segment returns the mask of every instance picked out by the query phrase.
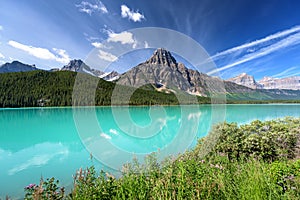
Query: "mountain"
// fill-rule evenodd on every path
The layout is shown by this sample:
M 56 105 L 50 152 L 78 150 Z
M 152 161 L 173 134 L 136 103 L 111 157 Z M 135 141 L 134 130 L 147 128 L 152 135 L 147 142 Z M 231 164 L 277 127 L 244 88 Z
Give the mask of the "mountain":
M 293 76 L 291 77 L 281 78 L 265 77 L 259 81 L 257 82 L 262 85 L 264 89 L 285 89 L 296 90 L 300 90 L 300 76 Z
M 28 72 L 4 73 L 0 74 L 0 107 L 21 107 L 44 106 L 67 106 L 78 105 L 82 106 L 86 105 L 89 106 L 94 105 L 92 101 L 86 101 L 90 98 L 86 94 L 86 88 L 82 88 L 83 92 L 83 95 L 73 99 L 72 95 L 74 95 L 74 84 L 78 73 L 69 71 L 61 71 L 53 72 L 37 70 Z M 114 105 L 123 105 L 124 103 L 122 98 L 129 93 L 133 93 L 128 103 L 130 105 L 151 105 L 155 104 L 166 105 L 174 105 L 178 104 L 178 101 L 174 94 L 168 94 L 152 90 L 151 87 L 138 89 L 121 85 L 119 88 L 120 101 L 118 102 L 114 101 Z M 85 82 L 84 85 L 93 85 L 97 82 L 97 86 L 94 91 L 95 105 L 99 106 L 104 105 L 111 105 L 111 100 L 112 94 L 115 88 L 115 83 L 106 81 L 98 77 L 92 76 L 88 74 L 83 74 Z M 200 97 L 198 100 L 209 104 L 209 98 Z
M 94 69 L 85 64 L 82 60 L 78 59 L 79 60 L 76 59 L 72 60 L 66 65 L 61 68 L 61 71 L 68 71 L 79 72 L 89 74 L 93 76 L 99 77 L 105 80 L 109 81 L 113 81 L 119 78 L 119 73 L 118 73 L 115 71 L 110 72 L 106 73 L 99 70 Z
M 135 87 L 139 87 L 146 84 L 151 84 L 155 86 L 157 90 L 163 90 L 169 92 L 181 92 L 183 91 L 190 94 L 201 96 L 210 96 L 208 95 L 215 92 L 218 93 L 226 93 L 227 90 L 233 92 L 252 92 L 252 90 L 246 87 L 241 86 L 230 82 L 224 82 L 220 78 L 214 77 L 209 76 L 196 70 L 189 69 L 182 63 L 178 63 L 171 53 L 165 49 L 159 47 L 148 60 L 140 64 L 121 75 L 119 81 L 118 79 L 118 84 L 126 85 Z M 223 89 L 225 84 L 226 91 Z
M 120 75 L 119 73 L 115 71 L 110 71 L 112 72 L 105 73 L 99 76 L 101 78 L 107 81 L 114 81 L 119 79 Z
M 24 64 L 18 61 L 14 61 L 10 63 L 6 63 L 0 66 L 0 73 L 18 72 L 25 72 L 29 71 L 40 70 L 34 65 L 32 65 Z
M 235 77 L 228 79 L 227 81 L 241 85 L 254 89 L 263 89 L 268 90 L 272 89 L 285 90 L 300 90 L 300 76 L 295 76 L 283 78 L 281 78 L 265 77 L 257 82 L 254 78 L 254 77 L 245 73 L 243 73 Z
M 262 89 L 263 87 L 263 86 L 255 81 L 254 77 L 245 73 L 243 73 L 235 77 L 228 79 L 227 81 L 235 83 L 239 85 L 241 85 L 254 89 Z
M 79 72 L 89 74 L 93 76 L 97 76 L 98 77 L 104 74 L 104 72 L 97 70 L 91 68 L 82 61 L 83 60 L 77 59 L 73 59 L 75 60 L 72 60 L 66 65 L 61 68 L 61 71 L 68 71 Z

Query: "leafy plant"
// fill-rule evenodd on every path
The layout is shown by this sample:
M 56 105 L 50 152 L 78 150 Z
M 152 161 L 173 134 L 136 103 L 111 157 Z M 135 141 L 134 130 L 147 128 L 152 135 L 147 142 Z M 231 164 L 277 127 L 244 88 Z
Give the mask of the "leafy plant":
M 58 187 L 59 181 L 52 177 L 53 178 L 47 179 L 45 182 L 42 178 L 39 185 L 34 184 L 30 184 L 24 188 L 25 192 L 25 199 L 28 200 L 35 199 L 33 200 L 42 199 L 59 200 L 64 198 L 65 191 L 64 187 Z

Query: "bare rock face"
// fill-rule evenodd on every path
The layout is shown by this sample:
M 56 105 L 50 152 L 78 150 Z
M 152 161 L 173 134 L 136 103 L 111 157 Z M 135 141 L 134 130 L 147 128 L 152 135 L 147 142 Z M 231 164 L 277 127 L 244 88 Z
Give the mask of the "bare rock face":
M 112 72 L 105 73 L 99 76 L 101 78 L 107 81 L 114 81 L 119 79 L 120 75 L 119 73 L 115 71 L 110 71 Z
M 120 75 L 118 72 L 114 71 L 105 73 L 105 72 L 91 68 L 87 65 L 81 60 L 80 59 L 78 60 L 74 59 L 76 60 L 72 60 L 60 70 L 63 71 L 71 71 L 83 73 L 90 74 L 90 75 L 98 77 L 108 81 L 114 81 L 118 79 Z
M 293 76 L 291 77 L 281 78 L 265 77 L 261 80 L 259 82 L 263 87 L 265 89 L 285 89 L 296 90 L 300 90 L 300 76 Z
M 0 73 L 18 72 L 24 72 L 38 70 L 41 70 L 35 67 L 37 66 L 33 65 L 24 64 L 18 61 L 14 61 L 10 63 L 6 63 L 2 65 L 0 65 Z
M 235 77 L 228 79 L 227 81 L 241 85 L 254 89 L 276 89 L 295 90 L 300 90 L 300 76 L 295 76 L 283 78 L 264 77 L 264 78 L 256 82 L 253 76 L 248 75 L 245 73 L 243 73 Z
M 182 63 L 178 63 L 174 57 L 172 56 L 170 52 L 162 48 L 158 48 L 153 54 L 151 58 L 144 62 L 131 69 L 122 75 L 118 81 L 118 84 L 126 85 L 136 87 L 140 87 L 146 84 L 152 84 L 156 86 L 167 88 L 173 91 L 183 91 L 190 94 L 202 96 L 207 96 L 210 92 L 214 91 L 219 92 L 225 92 L 223 82 L 220 78 L 211 77 L 195 70 L 189 69 Z
M 235 83 L 239 85 L 241 85 L 245 86 L 249 88 L 256 89 L 261 89 L 264 87 L 261 84 L 256 82 L 253 76 L 249 75 L 245 73 L 243 73 L 235 77 L 228 79 L 227 81 Z
M 80 60 L 73 59 L 75 60 L 72 60 L 60 70 L 63 71 L 68 71 L 79 72 L 88 74 L 99 77 L 100 76 L 103 74 L 104 74 L 104 72 L 97 70 L 91 68 L 87 65 L 81 60 L 79 59 Z

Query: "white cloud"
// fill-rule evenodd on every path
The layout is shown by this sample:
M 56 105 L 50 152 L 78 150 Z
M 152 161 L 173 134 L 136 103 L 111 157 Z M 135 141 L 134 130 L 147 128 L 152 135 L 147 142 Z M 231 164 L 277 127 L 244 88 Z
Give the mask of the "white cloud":
M 247 54 L 240 59 L 230 64 L 226 65 L 222 67 L 212 71 L 207 74 L 209 75 L 214 74 L 214 73 L 225 70 L 238 65 L 249 61 L 255 59 L 269 54 L 284 48 L 295 45 L 300 43 L 300 33 L 297 33 L 279 41 L 269 46 L 262 48 L 259 50 L 255 52 L 248 54 Z
M 108 37 L 107 41 L 110 42 L 120 42 L 122 44 L 134 44 L 135 42 L 134 37 L 133 39 L 133 34 L 129 32 L 125 31 L 120 33 L 115 33 L 111 31 L 108 31 Z
M 3 26 L 0 25 L 0 31 L 4 30 L 3 29 Z
M 124 18 L 128 18 L 128 19 L 133 21 L 135 22 L 139 22 L 143 19 L 145 19 L 144 15 L 143 15 L 137 11 L 136 12 L 132 10 L 131 10 L 125 5 L 121 5 L 121 16 Z
M 57 55 L 55 60 L 61 63 L 68 63 L 70 60 L 70 58 L 66 51 L 67 50 L 53 48 L 53 51 L 57 53 L 60 57 L 57 57 Z
M 223 56 L 234 53 L 238 51 L 244 50 L 244 49 L 248 48 L 268 42 L 274 40 L 284 37 L 290 34 L 295 33 L 300 31 L 300 26 L 295 26 L 295 27 L 270 35 L 264 38 L 247 43 L 244 44 L 224 51 L 216 54 L 210 58 L 215 59 L 217 59 Z M 251 52 L 256 51 L 253 49 L 249 49 L 247 50 Z
M 5 57 L 0 51 L 0 59 L 4 59 Z
M 105 45 L 99 42 L 94 42 L 92 43 L 91 44 L 91 45 L 97 48 L 105 48 Z
M 147 41 L 145 41 L 144 44 L 144 48 L 149 48 L 149 45 Z
M 99 58 L 100 58 L 106 61 L 113 62 L 117 60 L 118 58 L 114 55 L 108 52 L 102 51 L 103 50 L 99 50 L 99 55 L 98 53 Z
M 97 12 L 98 11 L 102 13 L 108 13 L 108 11 L 104 4 L 100 1 L 99 1 L 95 4 L 89 3 L 91 2 L 83 1 L 79 4 L 74 6 L 76 6 L 78 9 L 79 7 L 79 11 L 82 12 L 86 13 L 90 15 L 94 12 Z
M 68 55 L 65 50 L 53 48 L 53 50 L 55 53 L 55 54 L 44 48 L 36 47 L 31 46 L 22 44 L 18 42 L 12 40 L 8 42 L 9 45 L 13 47 L 21 50 L 26 52 L 31 55 L 40 59 L 49 60 L 53 60 L 64 64 L 68 63 L 70 59 Z

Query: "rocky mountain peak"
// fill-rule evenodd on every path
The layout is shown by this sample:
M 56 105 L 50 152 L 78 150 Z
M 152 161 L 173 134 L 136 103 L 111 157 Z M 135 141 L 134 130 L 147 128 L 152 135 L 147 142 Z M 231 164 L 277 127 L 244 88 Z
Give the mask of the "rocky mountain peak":
M 2 65 L 0 65 L 0 73 L 17 72 L 23 72 L 30 71 L 39 70 L 34 64 L 32 65 L 25 64 L 21 62 L 17 61 L 14 61 L 10 63 L 6 63 Z
M 64 70 L 73 71 L 77 72 L 80 71 L 81 68 L 85 66 L 81 66 L 85 63 L 81 60 L 79 59 L 75 59 L 73 60 L 72 60 L 66 65 L 61 69 Z
M 264 76 L 266 77 L 262 77 L 264 78 L 259 81 L 260 82 L 264 82 L 273 81 L 276 79 L 272 77 Z
M 223 84 L 221 80 L 210 77 L 199 72 L 188 68 L 182 63 L 177 63 L 177 62 L 170 52 L 162 48 L 158 48 L 153 54 L 147 61 L 136 66 L 131 69 L 120 76 L 120 79 L 118 79 L 118 84 L 126 85 L 134 87 L 141 87 L 146 84 L 150 84 L 154 86 L 156 90 L 161 91 L 177 93 L 185 92 L 189 94 L 204 96 L 208 95 L 209 91 L 211 91 L 214 84 L 214 86 L 216 91 L 220 89 L 220 88 L 216 86 Z
M 175 65 L 177 64 L 176 59 L 172 56 L 170 52 L 163 48 L 159 48 L 153 53 L 152 57 L 145 62 L 147 64 L 164 65 L 169 65 L 167 66 Z
M 262 85 L 264 89 L 283 89 L 296 90 L 300 90 L 300 76 L 294 76 L 290 77 L 280 78 L 268 77 L 264 77 L 259 81 L 258 82 Z
M 260 84 L 255 81 L 254 77 L 245 73 L 243 73 L 235 77 L 228 79 L 228 81 L 241 85 L 254 89 L 260 89 L 263 87 Z

